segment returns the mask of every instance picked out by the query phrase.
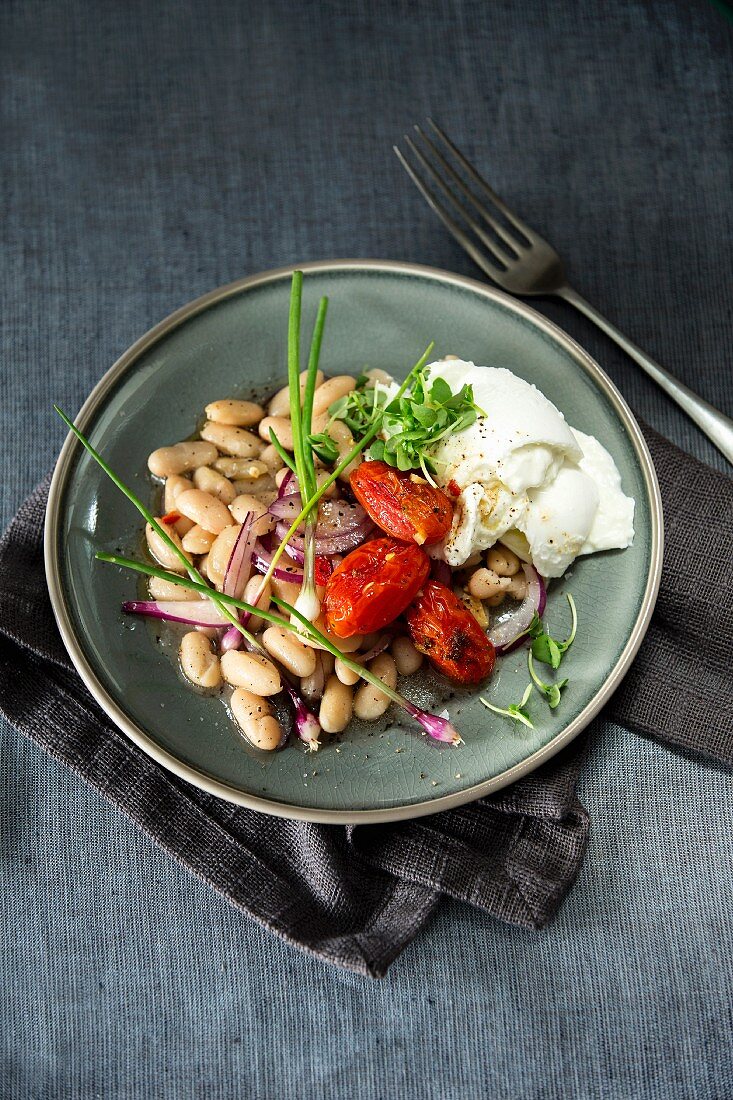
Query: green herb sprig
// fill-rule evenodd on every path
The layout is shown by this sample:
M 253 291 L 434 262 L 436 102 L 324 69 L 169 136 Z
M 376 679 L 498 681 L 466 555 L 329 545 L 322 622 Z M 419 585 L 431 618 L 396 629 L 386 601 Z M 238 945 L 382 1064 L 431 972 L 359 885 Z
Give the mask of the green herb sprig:
M 561 693 L 568 683 L 568 677 L 553 683 L 546 683 L 540 678 L 535 670 L 532 651 L 530 650 L 528 654 L 528 669 L 533 682 L 537 689 L 546 699 L 551 709 L 556 709 L 561 700 Z
M 446 720 L 421 710 L 392 688 L 367 667 L 342 652 L 311 622 L 290 604 L 276 597 L 271 601 L 291 618 L 290 622 L 284 621 L 281 616 L 239 599 L 220 593 L 215 593 L 220 603 L 255 615 L 279 627 L 308 638 L 312 643 L 329 652 L 353 672 L 382 692 L 419 722 L 428 733 L 439 724 L 449 731 L 448 736 L 441 736 L 438 740 L 449 740 L 454 746 L 463 742 L 461 736 Z M 97 560 L 124 568 L 147 576 L 156 577 L 209 596 L 211 592 L 207 585 L 160 568 L 120 556 L 99 551 L 95 555 Z M 292 624 L 294 618 L 298 625 Z
M 434 485 L 435 463 L 431 453 L 439 441 L 448 435 L 460 432 L 471 426 L 482 411 L 474 402 L 472 385 L 466 384 L 455 395 L 445 380 L 439 377 L 430 382 L 427 371 L 420 370 L 414 376 L 409 393 L 399 393 L 391 400 L 382 388 L 363 385 L 333 404 L 328 410 L 332 418 L 343 420 L 355 436 L 365 435 L 376 419 L 380 420 L 385 439 L 374 439 L 367 456 L 371 460 L 381 460 L 402 471 L 420 469 L 428 480 Z
M 577 609 L 571 592 L 566 594 L 571 613 L 571 630 L 566 640 L 560 641 L 553 638 L 546 630 L 539 616 L 535 614 L 526 632 L 532 640 L 531 652 L 536 660 L 549 665 L 555 670 L 559 667 L 563 656 L 574 642 L 577 630 Z
M 363 438 L 357 442 L 319 487 L 294 520 L 274 553 L 266 574 L 264 575 L 258 596 L 254 603 L 258 603 L 260 596 L 266 585 L 271 579 L 289 540 L 307 518 L 330 487 L 379 432 L 381 425 L 381 415 L 379 415 Z M 415 376 L 427 361 L 435 345 L 431 342 L 415 365 L 408 374 L 397 395 L 397 399 L 406 391 Z
M 535 728 L 526 708 L 529 699 L 533 689 L 532 683 L 529 683 L 519 703 L 511 704 L 506 708 L 501 708 L 493 704 L 481 696 L 480 701 L 486 708 L 499 715 L 510 718 L 523 724 L 531 729 Z
M 87 438 L 58 406 L 54 405 L 54 409 L 69 429 L 107 476 L 134 506 L 137 510 L 181 561 L 191 581 L 202 586 L 202 590 L 241 634 L 246 641 L 261 652 L 261 648 L 252 634 L 240 623 L 239 618 L 231 609 L 224 604 L 222 595 L 205 584 L 203 577 L 188 559 L 183 551 L 171 538 L 169 534 L 137 496 L 132 489 L 123 482 L 91 444 Z M 180 578 L 175 583 L 186 584 L 178 574 L 169 574 Z

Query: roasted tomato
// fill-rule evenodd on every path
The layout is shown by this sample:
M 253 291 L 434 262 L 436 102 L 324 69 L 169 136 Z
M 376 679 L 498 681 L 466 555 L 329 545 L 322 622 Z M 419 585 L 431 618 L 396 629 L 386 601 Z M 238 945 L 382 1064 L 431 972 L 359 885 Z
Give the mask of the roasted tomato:
M 328 580 L 323 605 L 323 610 L 328 628 L 335 635 L 344 638 L 361 633 L 367 634 L 379 630 L 398 617 L 411 602 L 428 577 L 430 568 L 429 558 L 418 546 L 388 538 L 376 538 L 350 552 L 337 567 Z
M 453 515 L 452 501 L 440 490 L 435 488 L 416 475 L 398 470 L 381 461 L 367 461 L 360 464 L 350 475 L 350 484 L 356 498 L 378 526 L 396 538 L 421 545 L 437 543 L 443 539 L 450 529 Z
M 496 655 L 494 647 L 474 617 L 448 587 L 431 579 L 406 615 L 411 638 L 417 649 L 426 655 L 438 670 L 455 682 L 468 685 L 476 684 L 488 677 L 493 669 Z

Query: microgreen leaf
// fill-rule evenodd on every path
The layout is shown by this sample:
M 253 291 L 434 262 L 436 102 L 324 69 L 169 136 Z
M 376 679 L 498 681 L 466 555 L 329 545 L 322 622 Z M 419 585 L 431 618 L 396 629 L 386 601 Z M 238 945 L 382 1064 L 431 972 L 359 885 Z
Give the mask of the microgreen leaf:
M 567 678 L 553 683 L 546 683 L 540 679 L 535 669 L 533 659 L 533 654 L 531 650 L 528 654 L 528 667 L 530 675 L 535 685 L 540 692 L 546 699 L 551 709 L 555 709 L 558 705 L 561 699 L 561 692 L 569 682 Z
M 558 668 L 564 654 L 572 645 L 576 635 L 577 627 L 577 612 L 574 600 L 571 594 L 567 592 L 566 596 L 571 610 L 571 631 L 566 641 L 559 641 L 551 637 L 545 630 L 539 617 L 535 614 L 527 632 L 533 640 L 532 645 L 532 653 L 537 660 L 550 666 L 554 669 Z
M 556 641 L 549 635 L 543 632 L 536 637 L 533 641 L 531 651 L 538 661 L 548 664 L 555 670 L 559 667 L 562 657 L 562 653 Z
M 464 430 L 472 424 L 481 410 L 474 404 L 472 386 L 466 385 L 455 395 L 445 380 L 439 377 L 431 382 L 423 369 L 414 374 L 409 391 L 397 395 L 389 402 L 384 388 L 356 389 L 332 404 L 329 409 L 330 418 L 343 420 L 357 439 L 368 432 L 380 417 L 385 439 L 372 444 L 367 457 L 373 460 L 381 460 L 402 471 L 431 469 L 430 451 L 444 436 Z
M 326 430 L 323 432 L 309 436 L 308 440 L 312 449 L 319 458 L 325 463 L 330 465 L 338 459 L 339 451 L 337 446 Z
M 534 730 L 534 725 L 527 712 L 526 708 L 533 686 L 530 682 L 525 690 L 523 695 L 519 703 L 511 704 L 505 708 L 501 708 L 480 697 L 480 702 L 491 711 L 500 715 L 517 721 Z

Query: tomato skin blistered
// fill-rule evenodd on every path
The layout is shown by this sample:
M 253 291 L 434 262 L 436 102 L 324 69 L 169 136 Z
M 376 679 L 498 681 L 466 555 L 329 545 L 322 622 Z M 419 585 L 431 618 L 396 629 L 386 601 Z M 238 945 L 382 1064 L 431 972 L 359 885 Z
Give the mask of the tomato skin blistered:
M 411 603 L 429 575 L 430 563 L 426 554 L 414 543 L 407 543 L 384 537 L 371 540 L 349 553 L 337 567 L 328 580 L 323 603 L 323 611 L 329 630 L 338 637 L 347 638 L 353 635 L 374 633 L 395 620 Z
M 396 538 L 421 545 L 439 543 L 450 530 L 453 514 L 453 506 L 450 500 L 442 491 L 431 486 L 416 474 L 397 470 L 382 461 L 368 461 L 360 464 L 350 475 L 350 484 L 356 498 L 380 528 Z
M 449 588 L 431 579 L 425 586 L 406 616 L 410 635 L 416 648 L 425 655 L 438 670 L 456 683 L 474 685 L 487 678 L 492 672 L 496 657 L 495 648 L 473 616 Z

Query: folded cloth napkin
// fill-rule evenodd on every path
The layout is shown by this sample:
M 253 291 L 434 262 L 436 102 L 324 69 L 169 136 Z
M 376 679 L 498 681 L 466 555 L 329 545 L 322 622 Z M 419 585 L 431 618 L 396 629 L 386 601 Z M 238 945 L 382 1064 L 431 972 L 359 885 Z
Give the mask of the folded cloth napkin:
M 466 901 L 503 921 L 539 929 L 552 917 L 581 867 L 590 821 L 574 790 L 584 751 L 582 738 L 531 775 L 497 795 L 445 813 L 407 823 L 353 827 L 327 826 L 273 818 L 218 800 L 166 772 L 119 732 L 92 700 L 71 665 L 57 631 L 46 591 L 42 552 L 42 527 L 48 489 L 48 479 L 24 504 L 0 543 L 0 668 L 0 708 L 11 723 L 93 784 L 178 860 L 250 916 L 305 951 L 359 973 L 378 977 L 421 928 L 443 895 Z M 651 431 L 647 434 L 658 471 L 665 506 L 667 541 L 662 589 L 653 624 L 633 668 L 608 708 L 609 716 L 639 731 L 733 763 L 733 703 L 726 652 L 733 552 L 733 481 L 694 460 Z

